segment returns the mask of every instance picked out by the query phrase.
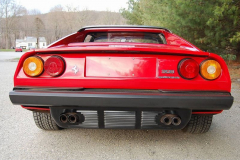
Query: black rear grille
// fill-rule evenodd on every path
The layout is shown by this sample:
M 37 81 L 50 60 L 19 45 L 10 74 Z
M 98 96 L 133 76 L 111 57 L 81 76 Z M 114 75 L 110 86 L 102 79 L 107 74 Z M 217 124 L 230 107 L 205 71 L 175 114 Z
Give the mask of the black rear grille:
M 84 110 L 79 110 L 76 112 L 83 114 L 85 119 L 84 122 L 83 122 L 78 125 L 80 129 L 81 128 L 98 128 L 98 116 L 97 111 L 93 111 L 89 110 L 90 111 Z
M 135 112 L 133 111 L 104 111 L 104 116 L 105 128 L 125 128 L 134 129 L 136 124 L 135 116 Z
M 141 128 L 143 129 L 154 128 L 158 127 L 158 124 L 156 122 L 156 116 L 157 116 L 159 112 L 153 111 L 144 111 L 142 112 L 141 121 Z
M 95 128 L 118 129 L 182 129 L 187 124 L 190 119 L 191 115 L 191 110 L 187 109 L 174 109 L 170 110 L 158 109 L 154 109 L 150 110 L 142 109 L 135 110 L 135 108 L 131 108 L 123 110 L 119 110 L 115 108 L 97 108 L 99 109 L 93 108 L 81 108 L 68 107 L 67 109 L 62 107 L 51 107 L 51 112 L 54 119 L 60 127 L 65 128 Z M 165 125 L 160 122 L 160 117 L 167 113 L 176 115 L 181 118 L 181 124 L 177 126 L 171 125 Z M 83 121 L 73 124 L 68 122 L 64 123 L 60 121 L 60 115 L 65 114 L 72 113 L 75 112 L 79 115 L 83 115 L 84 119 Z

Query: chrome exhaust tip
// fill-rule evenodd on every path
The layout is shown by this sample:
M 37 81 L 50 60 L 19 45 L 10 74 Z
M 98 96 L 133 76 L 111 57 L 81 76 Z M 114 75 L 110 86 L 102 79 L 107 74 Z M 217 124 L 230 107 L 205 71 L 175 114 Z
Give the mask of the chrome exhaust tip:
M 172 124 L 176 126 L 180 125 L 181 123 L 181 119 L 178 117 L 173 117 L 172 120 Z
M 60 116 L 60 121 L 63 123 L 67 123 L 68 119 L 67 115 L 63 114 L 61 115 Z
M 166 116 L 162 116 L 161 121 L 160 119 L 161 123 L 163 123 L 165 125 L 170 125 L 172 123 L 171 118 L 172 117 Z
M 68 122 L 70 123 L 74 123 L 78 122 L 78 118 L 79 119 L 77 115 L 75 114 L 70 114 L 68 117 Z

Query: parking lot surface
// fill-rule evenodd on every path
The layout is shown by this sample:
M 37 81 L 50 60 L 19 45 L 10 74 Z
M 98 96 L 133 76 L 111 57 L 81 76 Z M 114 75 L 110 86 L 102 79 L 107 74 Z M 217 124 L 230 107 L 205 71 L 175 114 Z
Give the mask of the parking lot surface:
M 19 58 L 25 53 L 23 52 L 0 52 L 0 61 L 1 61 L 11 60 L 15 58 Z
M 59 131 L 47 131 L 41 130 L 35 126 L 31 112 L 20 107 L 12 105 L 8 95 L 13 87 L 13 77 L 17 62 L 10 62 L 0 61 L 0 84 L 1 88 L 0 99 L 1 108 L 0 115 L 0 160 L 9 159 L 239 159 L 240 155 L 240 148 L 239 150 L 240 141 L 240 82 L 234 82 L 232 86 L 232 93 L 235 98 L 233 107 L 228 111 L 224 111 L 222 114 L 214 116 L 213 123 L 208 133 L 204 134 L 188 134 L 181 131 L 148 130 L 109 130 L 87 129 L 67 129 Z

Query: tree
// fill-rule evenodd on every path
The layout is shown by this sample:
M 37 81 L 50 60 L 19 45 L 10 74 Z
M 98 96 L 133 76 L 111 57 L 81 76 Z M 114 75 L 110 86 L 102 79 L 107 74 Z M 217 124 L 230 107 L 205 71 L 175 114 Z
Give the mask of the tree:
M 35 20 L 35 28 L 36 26 L 35 30 L 36 28 L 35 35 L 37 39 L 37 48 L 39 48 L 39 39 L 40 35 L 43 35 L 45 30 L 45 26 L 42 20 L 38 17 L 36 17 Z
M 240 1 L 226 0 L 216 0 L 212 1 L 198 0 L 129 0 L 127 9 L 122 9 L 121 12 L 123 16 L 127 19 L 129 24 L 139 24 L 159 26 L 163 26 L 170 29 L 175 33 L 181 36 L 192 43 L 199 47 L 203 50 L 220 54 L 236 54 L 240 61 Z
M 40 15 L 41 13 L 41 11 L 37 9 L 33 9 L 28 11 L 28 15 Z
M 53 7 L 47 15 L 47 22 L 48 30 L 47 39 L 51 42 L 55 41 L 64 36 L 64 28 L 67 23 L 64 19 L 65 19 L 64 8 L 60 5 L 56 5 L 58 6 Z
M 15 3 L 15 0 L 0 0 L 0 48 L 10 48 L 11 46 L 15 46 L 15 39 L 22 39 L 27 36 L 44 37 L 46 38 L 48 44 L 49 44 L 61 38 L 62 37 L 72 33 L 78 31 L 81 27 L 89 25 L 112 24 L 126 24 L 124 19 L 120 14 L 115 12 L 95 11 L 91 11 L 87 10 L 79 11 L 78 7 L 64 6 L 58 5 L 52 8 L 49 13 L 42 14 L 37 10 L 27 10 L 23 7 Z M 7 17 L 6 14 L 6 10 L 7 12 Z
M 14 33 L 15 33 L 15 36 L 17 32 L 16 27 L 18 23 L 17 18 L 19 16 L 21 16 L 24 10 L 25 9 L 21 6 L 15 3 L 15 0 L 0 0 L 0 15 L 2 31 L 2 34 L 1 34 L 4 38 L 5 48 L 7 49 L 11 47 L 9 46 L 13 46 L 13 42 L 11 40 L 11 34 Z M 15 41 L 15 40 L 16 39 L 12 40 Z
M 142 7 L 141 9 L 140 6 L 140 0 L 129 0 L 128 3 L 128 8 L 126 9 L 124 8 L 119 11 L 122 13 L 123 17 L 125 17 L 127 19 L 127 23 L 130 24 L 135 24 L 140 25 L 144 24 L 143 13 Z

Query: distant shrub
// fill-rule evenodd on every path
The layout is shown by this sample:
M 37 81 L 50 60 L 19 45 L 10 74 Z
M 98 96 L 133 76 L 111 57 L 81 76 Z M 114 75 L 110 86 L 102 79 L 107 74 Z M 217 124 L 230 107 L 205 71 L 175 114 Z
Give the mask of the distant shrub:
M 232 54 L 221 54 L 220 56 L 225 60 L 231 61 L 235 61 L 237 57 L 236 55 Z

